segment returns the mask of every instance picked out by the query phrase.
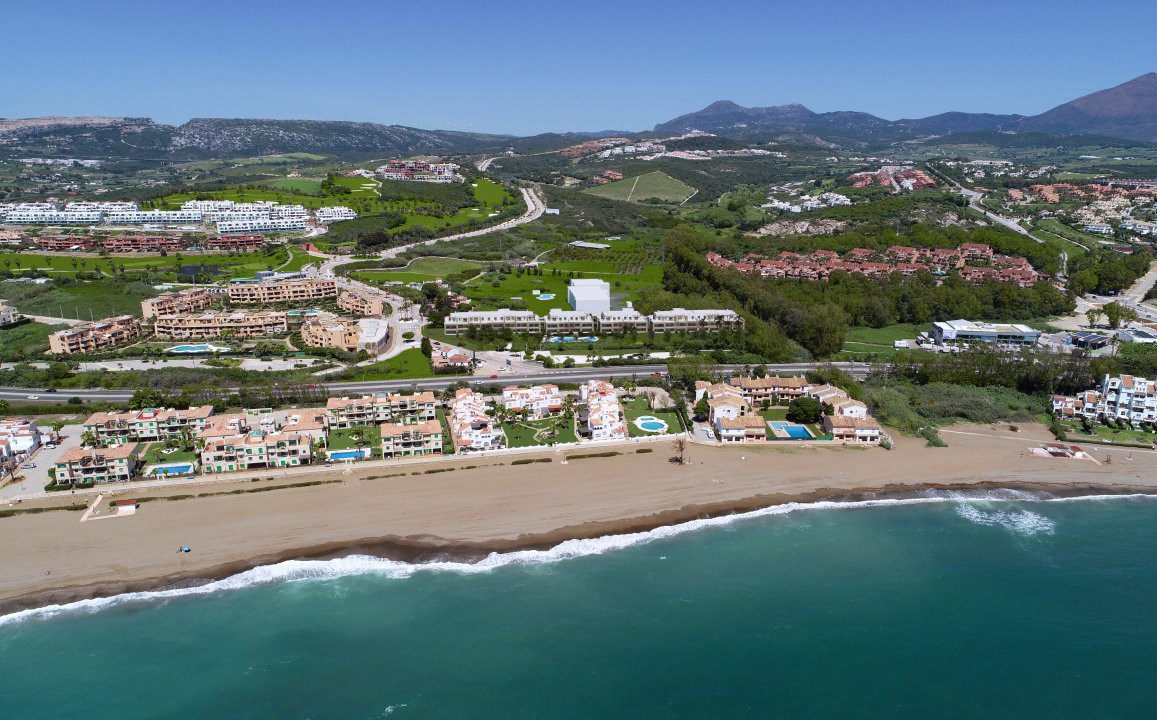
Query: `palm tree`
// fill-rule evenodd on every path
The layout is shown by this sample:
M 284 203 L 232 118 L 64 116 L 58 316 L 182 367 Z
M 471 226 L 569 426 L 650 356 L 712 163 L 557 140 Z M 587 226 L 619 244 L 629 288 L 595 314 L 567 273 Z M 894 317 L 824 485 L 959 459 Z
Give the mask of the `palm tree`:
M 99 441 L 95 434 L 91 431 L 85 431 L 81 436 L 81 444 L 86 447 L 95 448 L 99 446 Z
M 675 455 L 676 462 L 681 465 L 685 463 L 685 456 L 687 444 L 685 438 L 679 437 L 673 441 L 672 445 Z

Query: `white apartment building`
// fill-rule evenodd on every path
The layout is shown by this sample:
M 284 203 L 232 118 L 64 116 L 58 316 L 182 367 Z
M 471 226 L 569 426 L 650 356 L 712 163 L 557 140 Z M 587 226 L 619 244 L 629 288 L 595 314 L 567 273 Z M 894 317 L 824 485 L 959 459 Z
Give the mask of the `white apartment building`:
M 1099 404 L 1098 411 L 1102 417 L 1125 420 L 1132 423 L 1149 422 L 1157 422 L 1157 383 L 1145 378 L 1128 375 L 1115 377 L 1106 375 L 1102 383 L 1101 392 L 1103 408 Z
M 272 218 L 253 220 L 233 220 L 216 222 L 216 227 L 219 234 L 261 232 L 301 231 L 306 229 L 306 217 Z
M 18 312 L 14 306 L 9 305 L 2 301 L 0 301 L 0 326 L 4 326 L 12 324 L 20 320 L 23 316 Z
M 394 160 L 378 168 L 376 173 L 384 179 L 393 180 L 444 183 L 455 182 L 465 180 L 462 176 L 456 173 L 460 166 L 450 163 L 432 163 L 417 161 L 404 161 Z
M 84 211 L 78 212 L 36 209 L 32 210 L 17 209 L 8 211 L 4 218 L 5 223 L 16 224 L 73 225 L 92 225 L 101 223 L 103 215 L 98 211 Z
M 457 391 L 455 397 L 451 402 L 447 417 L 455 447 L 462 452 L 481 451 L 506 447 L 506 436 L 502 430 L 486 412 L 487 406 L 484 396 L 465 387 Z
M 319 223 L 327 224 L 340 221 L 356 219 L 359 215 L 350 208 L 342 206 L 319 207 L 314 213 L 315 218 Z
M 558 386 L 551 384 L 545 384 L 528 387 L 510 386 L 503 389 L 503 405 L 507 411 L 520 413 L 525 411 L 529 419 L 540 419 L 557 415 L 563 410 L 563 398 Z
M 656 333 L 701 332 L 711 332 L 729 330 L 741 330 L 744 326 L 743 318 L 734 311 L 725 309 L 711 309 L 689 310 L 681 308 L 675 308 L 671 310 L 658 310 L 651 315 L 651 329 Z
M 443 431 L 441 423 L 435 419 L 414 424 L 384 424 L 380 426 L 382 458 L 411 457 L 441 454 L 443 445 Z
M 412 424 L 436 419 L 437 400 L 431 390 L 408 395 L 387 393 L 383 392 L 359 397 L 334 397 L 328 398 L 325 410 L 326 418 L 326 426 L 328 430 L 370 425 L 391 422 L 401 424 Z
M 155 210 L 148 211 L 132 210 L 121 210 L 105 213 L 105 223 L 113 225 L 149 224 L 165 225 L 170 224 L 200 224 L 203 219 L 203 213 L 198 211 L 182 210 L 171 211 Z
M 0 460 L 7 459 L 28 454 L 41 446 L 42 434 L 35 420 L 19 418 L 0 419 Z
M 609 382 L 602 380 L 591 380 L 580 387 L 580 395 L 587 407 L 579 413 L 579 434 L 590 440 L 626 440 L 628 436 L 625 417 L 614 386 Z
M 491 311 L 459 311 L 448 314 L 444 320 L 444 331 L 450 336 L 465 334 L 471 327 L 483 329 L 508 329 L 516 333 L 524 333 L 541 334 L 543 327 L 541 318 L 533 312 L 526 310 L 515 310 L 505 308 Z
M 309 212 L 303 205 L 288 205 L 272 204 L 269 208 L 269 217 L 272 219 L 297 219 L 304 220 L 309 217 Z
M 546 334 L 556 336 L 592 336 L 596 331 L 596 321 L 595 316 L 588 312 L 579 310 L 564 310 L 553 307 L 546 316 L 543 323 Z
M 596 319 L 598 327 L 600 333 L 611 334 L 626 333 L 631 331 L 645 333 L 649 331 L 650 327 L 649 318 L 640 313 L 631 306 L 620 310 L 610 310 L 599 313 Z

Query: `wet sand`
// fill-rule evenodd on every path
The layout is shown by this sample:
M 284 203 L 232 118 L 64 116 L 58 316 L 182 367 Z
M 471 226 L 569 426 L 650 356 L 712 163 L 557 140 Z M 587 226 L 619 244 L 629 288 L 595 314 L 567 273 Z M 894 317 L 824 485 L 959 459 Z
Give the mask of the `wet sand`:
M 549 547 L 564 540 L 643 530 L 702 517 L 722 515 L 796 501 L 839 500 L 912 496 L 929 490 L 1014 488 L 1063 495 L 1157 492 L 1157 452 L 1083 445 L 1099 462 L 1031 456 L 1030 449 L 1051 438 L 1041 425 L 1023 425 L 1017 434 L 1003 426 L 956 426 L 942 433 L 949 448 L 924 448 L 922 440 L 900 437 L 895 449 L 748 445 L 723 448 L 689 445 L 686 465 L 672 464 L 670 445 L 654 443 L 652 453 L 636 454 L 637 446 L 625 446 L 617 457 L 575 459 L 563 464 L 560 453 L 542 453 L 552 461 L 511 466 L 514 457 L 448 460 L 444 463 L 356 470 L 348 474 L 336 470 L 290 479 L 142 491 L 120 490 L 112 499 L 145 499 L 135 515 L 80 523 L 82 511 L 64 510 L 0 518 L 0 612 L 218 578 L 282 560 L 368 554 L 416 562 L 442 555 L 471 558 L 495 551 Z M 84 501 L 78 496 L 39 502 L 60 505 Z M 293 484 L 299 485 L 257 493 L 253 489 Z M 191 553 L 176 552 L 183 544 L 192 547 Z M 100 509 L 108 514 L 108 497 Z M 179 494 L 187 499 L 162 500 Z

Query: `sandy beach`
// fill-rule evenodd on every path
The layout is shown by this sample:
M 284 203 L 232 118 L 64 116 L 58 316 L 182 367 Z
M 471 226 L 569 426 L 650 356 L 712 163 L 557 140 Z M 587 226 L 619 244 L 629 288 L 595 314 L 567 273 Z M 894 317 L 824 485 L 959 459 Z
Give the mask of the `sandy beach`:
M 82 510 L 62 510 L 0 518 L 0 544 L 5 550 L 0 577 L 0 612 L 217 578 L 286 559 L 332 557 L 356 553 L 419 561 L 440 555 L 478 557 L 489 552 L 555 545 L 564 540 L 643 530 L 697 518 L 731 513 L 795 501 L 904 497 L 936 488 L 1016 488 L 1066 495 L 1157 491 L 1157 452 L 1086 445 L 1095 460 L 1040 458 L 1029 451 L 1051 438 L 1041 425 L 1022 425 L 1019 433 L 1000 426 L 960 426 L 942 432 L 949 448 L 925 448 L 922 440 L 900 437 L 895 449 L 778 447 L 772 444 L 725 447 L 689 445 L 687 465 L 671 464 L 668 444 L 652 445 L 654 452 L 638 454 L 636 446 L 624 446 L 619 456 L 576 459 L 563 463 L 561 453 L 543 453 L 551 462 L 511 465 L 512 457 L 448 459 L 445 463 L 318 473 L 289 480 L 282 478 L 200 488 L 123 489 L 100 504 L 107 515 L 109 499 L 145 499 L 134 515 L 80 523 Z M 77 503 L 78 496 L 27 503 L 20 508 Z M 257 493 L 255 488 L 299 484 Z

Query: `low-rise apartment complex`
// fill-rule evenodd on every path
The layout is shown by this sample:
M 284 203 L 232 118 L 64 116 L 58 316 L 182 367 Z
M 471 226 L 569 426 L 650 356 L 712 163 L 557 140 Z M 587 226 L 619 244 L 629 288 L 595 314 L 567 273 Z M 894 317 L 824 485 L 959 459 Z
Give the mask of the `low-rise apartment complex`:
M 1113 376 L 1105 375 L 1099 389 L 1086 391 L 1075 396 L 1053 396 L 1052 401 L 1052 413 L 1065 418 L 1096 420 L 1122 420 L 1134 424 L 1146 422 L 1157 423 L 1157 382 L 1141 377 L 1130 375 Z
M 200 313 L 159 316 L 155 318 L 154 331 L 157 337 L 171 339 L 200 339 L 219 338 L 227 335 L 240 338 L 264 337 L 288 332 L 287 314 L 282 311 L 237 311 L 211 311 Z
M 326 426 L 329 430 L 371 425 L 389 422 L 404 424 L 412 424 L 429 421 L 436 419 L 437 402 L 433 392 L 425 391 L 408 395 L 387 393 L 370 394 L 358 397 L 329 398 L 325 407 Z
M 243 304 L 290 302 L 305 301 L 337 296 L 336 279 L 316 279 L 298 278 L 294 279 L 267 281 L 233 281 L 228 284 L 228 297 L 231 302 Z
M 458 390 L 450 405 L 448 420 L 455 446 L 459 451 L 468 452 L 501 448 L 506 446 L 506 437 L 504 432 L 486 412 L 486 402 L 484 396 L 468 389 L 464 388 Z
M 737 331 L 744 327 L 744 319 L 733 310 L 719 309 L 691 310 L 676 308 L 668 311 L 658 311 L 647 317 L 631 309 L 605 311 L 596 315 L 582 311 L 553 309 L 545 316 L 539 316 L 529 311 L 505 309 L 489 311 L 461 311 L 448 314 L 444 320 L 444 330 L 449 337 L 468 333 L 471 328 L 493 330 L 508 330 L 517 334 L 538 334 L 583 336 L 598 333 L 606 334 L 627 332 L 686 333 Z
M 292 467 L 309 464 L 312 458 L 311 441 L 309 435 L 290 432 L 267 432 L 259 430 L 251 431 L 231 436 L 206 439 L 200 455 L 202 473 L 216 473 L 247 470 L 257 468 Z
M 129 482 L 135 474 L 139 461 L 140 445 L 131 442 L 111 447 L 103 448 L 76 448 L 66 452 L 55 461 L 55 482 L 59 484 L 72 483 L 92 483 Z
M 211 307 L 212 297 L 208 290 L 204 288 L 192 288 L 173 292 L 167 292 L 153 298 L 146 299 L 141 302 L 142 316 L 146 320 L 157 316 L 196 312 Z
M 141 336 L 143 327 L 138 319 L 129 315 L 125 315 L 83 324 L 49 334 L 49 353 L 58 355 L 92 353 L 110 349 L 127 343 Z
M 563 410 L 563 398 L 558 386 L 551 384 L 544 384 L 528 387 L 510 386 L 503 389 L 503 405 L 508 412 L 525 413 L 528 419 L 540 419 L 557 415 Z
M 387 307 L 385 299 L 380 295 L 360 290 L 343 290 L 338 297 L 337 303 L 339 308 L 354 315 L 365 317 L 379 317 L 383 315 Z
M 443 432 L 441 423 L 436 420 L 429 420 L 410 424 L 387 423 L 380 426 L 382 458 L 411 457 L 442 454 Z
M 590 440 L 624 440 L 628 438 L 625 416 L 618 398 L 616 389 L 610 382 L 602 380 L 591 380 L 580 387 L 580 396 L 587 406 L 578 413 L 578 435 Z
M 210 406 L 200 406 L 183 410 L 171 409 L 148 409 L 120 412 L 98 412 L 89 416 L 82 425 L 84 432 L 92 434 L 101 446 L 140 441 L 155 441 L 179 436 L 185 432 L 194 437 L 203 430 L 214 409 Z
M 332 314 L 323 312 L 306 318 L 301 328 L 302 339 L 306 344 L 317 347 L 342 349 L 351 352 L 365 351 L 373 355 L 380 354 L 389 341 L 388 323 L 380 318 L 363 318 L 356 320 L 345 319 Z

